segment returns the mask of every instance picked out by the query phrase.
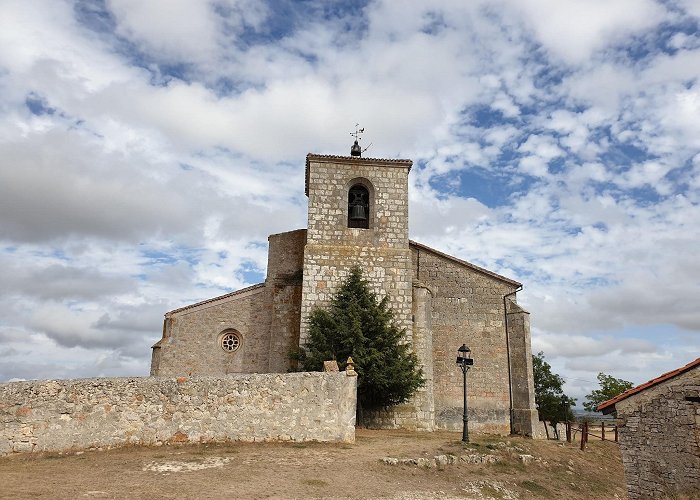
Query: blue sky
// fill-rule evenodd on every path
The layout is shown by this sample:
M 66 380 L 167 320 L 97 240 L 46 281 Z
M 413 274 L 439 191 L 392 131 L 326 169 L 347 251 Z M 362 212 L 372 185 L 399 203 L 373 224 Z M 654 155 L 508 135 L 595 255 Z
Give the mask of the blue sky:
M 525 283 L 518 299 L 531 313 L 533 344 L 566 380 L 568 393 L 580 398 L 593 388 L 598 370 L 639 383 L 700 356 L 699 184 L 700 180 L 700 3 L 695 0 L 533 0 L 382 2 L 139 0 L 52 1 L 6 0 L 0 6 L 0 262 L 0 380 L 147 374 L 151 345 L 160 337 L 162 316 L 168 310 L 260 281 L 265 276 L 267 235 L 306 226 L 303 167 L 306 153 L 347 154 L 356 122 L 366 128 L 367 156 L 414 159 L 410 180 L 411 238 Z

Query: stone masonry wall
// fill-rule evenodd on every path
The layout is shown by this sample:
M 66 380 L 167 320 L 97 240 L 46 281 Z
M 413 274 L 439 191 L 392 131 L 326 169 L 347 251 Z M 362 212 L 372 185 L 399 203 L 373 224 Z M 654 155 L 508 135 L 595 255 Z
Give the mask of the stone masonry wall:
M 308 160 L 308 228 L 304 259 L 300 343 L 304 344 L 308 332 L 307 318 L 313 308 L 327 306 L 340 283 L 347 277 L 352 266 L 359 265 L 376 293 L 381 297 L 387 294 L 398 325 L 406 330 L 410 338 L 412 307 L 411 263 L 408 242 L 408 175 L 411 161 L 393 161 L 309 155 Z M 347 228 L 348 190 L 357 181 L 369 189 L 370 218 L 368 229 Z
M 700 403 L 687 401 L 686 397 L 700 397 L 700 366 L 629 397 L 615 404 L 620 425 L 619 439 L 623 460 L 629 499 L 676 497 L 686 493 L 692 499 L 700 490 Z
M 166 336 L 161 340 L 159 368 L 154 374 L 162 376 L 197 375 L 222 375 L 232 373 L 267 373 L 269 368 L 270 328 L 272 316 L 271 295 L 266 287 L 261 286 L 230 297 L 180 311 L 166 317 Z M 228 329 L 235 329 L 241 335 L 241 347 L 233 352 L 224 351 L 219 345 L 219 334 Z
M 299 335 L 302 277 L 302 267 L 306 230 L 299 230 L 269 236 L 268 272 L 265 283 L 236 293 L 166 314 L 164 335 L 159 348 L 154 348 L 152 375 L 223 375 L 231 373 L 285 373 L 292 367 L 290 352 L 298 347 Z M 223 351 L 218 342 L 220 334 L 227 329 L 237 330 L 241 337 L 241 347 L 233 352 Z
M 414 280 L 429 288 L 433 293 L 432 306 L 433 390 L 436 428 L 458 430 L 462 429 L 463 397 L 463 377 L 460 369 L 455 362 L 458 348 L 465 342 L 472 351 L 474 366 L 468 371 L 468 405 L 470 428 L 478 432 L 510 434 L 510 402 L 503 304 L 503 296 L 515 290 L 515 286 L 455 262 L 443 256 L 412 245 Z
M 429 289 L 414 282 L 413 295 L 413 316 L 414 320 L 412 341 L 425 381 L 424 385 L 418 389 L 410 401 L 404 404 L 394 406 L 388 409 L 362 412 L 360 424 L 369 428 L 400 429 L 423 431 L 435 431 L 434 381 L 433 372 L 433 351 L 431 327 L 432 294 Z
M 511 368 L 513 416 L 513 433 L 538 438 L 547 438 L 543 427 L 539 422 L 539 417 L 535 402 L 534 377 L 532 358 L 529 317 L 529 313 L 509 298 L 507 298 L 507 324 L 509 336 Z
M 115 447 L 129 444 L 152 445 L 161 443 L 245 441 L 321 441 L 354 442 L 356 401 L 356 377 L 337 373 L 304 373 L 181 378 L 118 378 L 0 383 L 0 455 L 17 452 L 62 451 L 102 447 Z
M 286 372 L 293 366 L 290 357 L 290 353 L 297 350 L 299 345 L 303 258 L 307 231 L 303 229 L 269 236 L 269 244 L 267 278 L 265 284 L 271 296 L 271 315 L 269 337 L 269 366 L 267 371 L 281 373 Z

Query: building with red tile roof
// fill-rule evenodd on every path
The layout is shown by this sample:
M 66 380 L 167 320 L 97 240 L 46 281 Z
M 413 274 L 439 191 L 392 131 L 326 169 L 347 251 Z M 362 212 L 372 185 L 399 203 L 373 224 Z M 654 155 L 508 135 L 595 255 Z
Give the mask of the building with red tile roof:
M 619 438 L 629 499 L 652 498 L 696 498 L 700 489 L 700 357 L 684 366 L 661 375 L 600 404 L 597 409 L 605 413 L 617 412 Z

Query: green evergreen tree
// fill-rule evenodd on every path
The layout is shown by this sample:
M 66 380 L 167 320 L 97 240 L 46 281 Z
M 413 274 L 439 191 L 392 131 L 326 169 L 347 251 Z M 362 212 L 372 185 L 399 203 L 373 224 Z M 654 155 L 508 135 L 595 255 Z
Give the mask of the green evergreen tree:
M 301 370 L 316 371 L 322 369 L 323 361 L 335 359 L 343 369 L 348 357 L 352 357 L 358 374 L 358 401 L 361 409 L 374 409 L 387 407 L 407 401 L 424 382 L 422 371 L 419 367 L 417 357 L 403 340 L 406 331 L 397 327 L 386 296 L 381 300 L 372 292 L 359 267 L 353 267 L 348 278 L 340 287 L 332 299 L 329 310 L 314 308 L 309 317 L 309 339 L 307 344 L 301 348 L 297 356 Z
M 563 391 L 564 380 L 559 375 L 552 372 L 551 367 L 544 359 L 544 352 L 540 352 L 535 356 L 533 354 L 533 365 L 535 392 L 535 400 L 539 415 L 540 420 L 547 421 L 554 424 L 574 419 L 574 415 L 570 407 L 576 405 L 576 399 L 568 397 Z
M 600 385 L 600 389 L 593 390 L 591 393 L 586 396 L 586 400 L 583 404 L 583 407 L 588 411 L 596 411 L 597 406 L 601 403 L 616 396 L 633 387 L 633 383 L 622 379 L 615 378 L 601 372 L 597 376 Z

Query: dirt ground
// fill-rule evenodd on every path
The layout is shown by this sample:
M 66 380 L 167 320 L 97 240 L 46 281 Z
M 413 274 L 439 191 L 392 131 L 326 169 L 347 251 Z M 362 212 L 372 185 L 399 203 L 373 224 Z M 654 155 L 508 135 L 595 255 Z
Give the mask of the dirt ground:
M 603 499 L 625 498 L 622 464 L 616 443 L 591 440 L 583 453 L 576 444 L 474 435 L 470 445 L 463 445 L 460 433 L 418 433 L 358 429 L 355 444 L 291 443 L 236 443 L 217 445 L 188 445 L 89 451 L 67 454 L 46 453 L 0 457 L 0 498 L 125 498 L 134 499 L 177 498 L 306 499 L 310 498 L 433 499 L 475 498 L 522 499 L 532 498 Z M 387 457 L 406 460 L 382 460 Z

